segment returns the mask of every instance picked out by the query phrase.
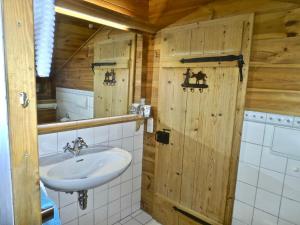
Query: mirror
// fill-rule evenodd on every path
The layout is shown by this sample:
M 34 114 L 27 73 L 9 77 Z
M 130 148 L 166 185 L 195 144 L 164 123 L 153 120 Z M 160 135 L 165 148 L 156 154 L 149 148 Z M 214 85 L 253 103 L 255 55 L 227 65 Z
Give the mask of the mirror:
M 120 30 L 71 17 L 60 14 L 56 14 L 55 41 L 50 78 L 41 78 L 37 77 L 38 121 L 39 124 L 79 120 L 108 117 L 129 114 L 129 110 L 132 103 L 140 99 L 140 93 L 136 84 L 140 84 L 142 57 L 142 35 L 126 31 Z

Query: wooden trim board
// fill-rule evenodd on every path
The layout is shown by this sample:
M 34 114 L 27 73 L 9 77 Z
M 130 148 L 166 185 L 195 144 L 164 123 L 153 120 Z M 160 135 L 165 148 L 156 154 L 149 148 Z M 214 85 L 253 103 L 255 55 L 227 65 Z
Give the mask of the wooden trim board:
M 104 118 L 100 118 L 84 120 L 67 122 L 54 123 L 38 125 L 38 134 L 43 134 L 59 132 L 85 128 L 101 126 L 127 122 L 136 121 L 142 121 L 145 119 L 141 116 L 137 115 L 125 115 L 123 116 L 110 117 Z

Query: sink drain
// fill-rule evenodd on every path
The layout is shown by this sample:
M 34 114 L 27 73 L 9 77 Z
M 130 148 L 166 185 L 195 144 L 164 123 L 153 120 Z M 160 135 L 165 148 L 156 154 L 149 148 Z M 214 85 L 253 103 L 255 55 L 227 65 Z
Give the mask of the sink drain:
M 88 197 L 87 192 L 89 191 L 85 190 L 81 190 L 83 191 L 78 191 L 78 200 L 80 208 L 80 209 L 85 210 L 87 207 L 87 201 Z

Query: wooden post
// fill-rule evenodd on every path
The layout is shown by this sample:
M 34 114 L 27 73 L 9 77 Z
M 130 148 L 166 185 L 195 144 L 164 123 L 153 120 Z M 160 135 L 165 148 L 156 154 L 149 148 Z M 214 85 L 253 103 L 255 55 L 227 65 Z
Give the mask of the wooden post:
M 4 32 L 6 67 L 8 103 L 8 109 L 9 113 L 8 118 L 10 146 L 10 159 L 12 182 L 13 205 L 14 217 L 14 224 L 35 225 L 41 224 L 40 207 L 39 175 L 38 164 L 37 133 L 37 121 L 36 98 L 35 80 L 34 53 L 33 20 L 33 9 L 32 0 L 3 0 L 3 10 Z M 20 92 L 26 93 L 29 99 L 29 105 L 24 108 L 20 103 Z

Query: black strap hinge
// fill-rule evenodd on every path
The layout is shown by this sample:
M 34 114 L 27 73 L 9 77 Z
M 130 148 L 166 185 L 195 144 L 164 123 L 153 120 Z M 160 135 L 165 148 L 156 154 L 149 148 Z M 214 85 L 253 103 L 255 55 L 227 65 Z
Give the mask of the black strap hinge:
M 238 63 L 239 70 L 240 76 L 240 80 L 242 83 L 243 79 L 243 66 L 245 63 L 243 57 L 243 55 L 225 55 L 227 56 L 223 56 L 205 57 L 194 58 L 184 59 L 184 58 L 179 61 L 182 63 L 191 63 L 208 62 L 223 62 L 228 61 L 226 62 L 233 61 L 237 61 Z

